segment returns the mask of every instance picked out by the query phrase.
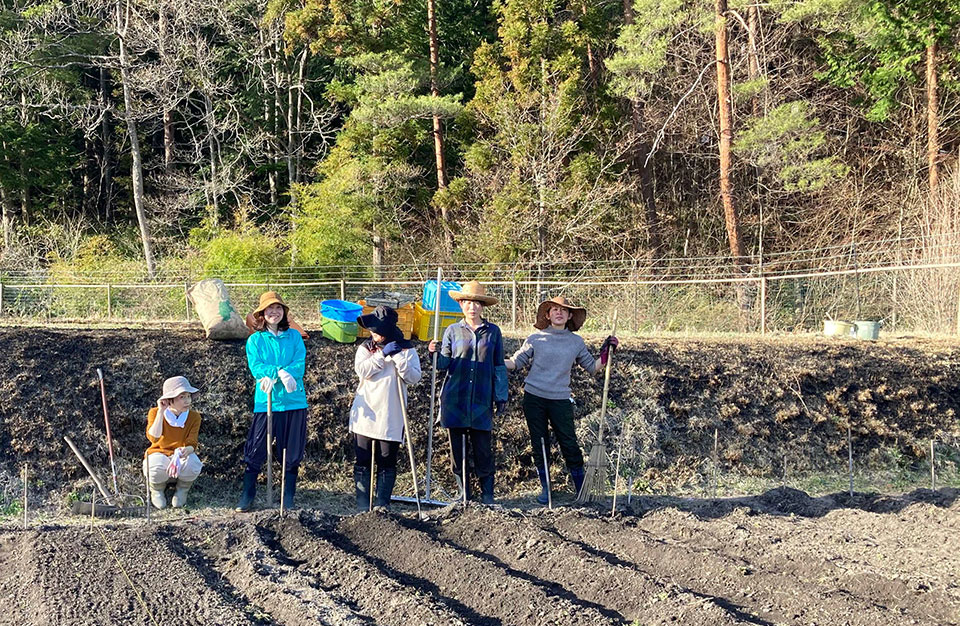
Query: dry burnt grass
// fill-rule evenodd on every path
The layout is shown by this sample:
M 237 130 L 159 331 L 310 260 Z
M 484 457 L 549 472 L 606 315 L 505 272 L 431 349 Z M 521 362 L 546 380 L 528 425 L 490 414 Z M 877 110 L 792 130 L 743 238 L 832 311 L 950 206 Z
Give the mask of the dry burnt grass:
M 587 511 L 564 510 L 527 512 L 479 508 L 433 512 L 428 519 L 370 513 L 343 518 L 304 510 L 281 519 L 274 513 L 247 514 L 228 519 L 98 526 L 92 530 L 76 526 L 0 531 L 0 625 L 33 626 L 95 624 L 386 624 L 575 625 L 649 624 L 944 625 L 960 621 L 960 551 L 944 549 L 957 543 L 960 519 L 956 490 L 871 501 L 869 509 L 836 507 L 818 516 L 770 514 L 763 502 L 741 503 L 722 513 L 704 501 L 698 505 L 704 517 L 670 506 L 642 516 L 612 519 Z M 776 497 L 805 507 L 803 494 L 783 488 Z
M 614 436 L 624 419 L 643 471 L 639 485 L 664 492 L 701 478 L 712 454 L 714 429 L 720 432 L 719 460 L 722 472 L 779 478 L 789 468 L 790 474 L 819 470 L 842 471 L 846 461 L 846 424 L 851 423 L 858 468 L 891 463 L 925 465 L 930 437 L 957 438 L 960 397 L 960 345 L 954 342 L 902 338 L 873 344 L 840 342 L 808 337 L 785 337 L 768 340 L 702 339 L 627 339 L 616 357 L 610 392 Z M 84 471 L 61 439 L 68 434 L 97 468 L 109 468 L 96 371 L 99 366 L 105 372 L 116 458 L 134 480 L 145 443 L 144 422 L 165 377 L 185 373 L 201 390 L 196 407 L 205 415 L 200 440 L 207 479 L 237 480 L 251 406 L 253 382 L 246 369 L 243 342 L 208 342 L 198 330 L 50 330 L 31 328 L 1 328 L 0 341 L 0 475 L 10 482 L 25 461 L 44 491 L 64 496 L 80 481 L 89 484 Z M 303 472 L 308 483 L 346 475 L 352 453 L 345 426 L 357 379 L 351 368 L 355 346 L 335 344 L 315 336 L 307 341 L 308 363 L 305 379 L 310 401 L 307 451 Z M 511 376 L 511 409 L 496 425 L 498 493 L 535 481 L 520 403 L 522 376 Z M 574 380 L 580 428 L 586 434 L 599 409 L 602 381 L 576 368 Z M 424 383 L 413 388 L 409 405 L 415 448 L 421 456 L 425 448 L 429 382 L 426 349 L 419 346 L 425 369 Z M 438 467 L 446 467 L 447 440 L 438 430 Z M 520 340 L 507 338 L 508 354 Z M 581 443 L 589 448 L 590 434 Z
M 713 499 L 645 495 L 635 500 L 630 514 L 612 517 L 596 508 L 523 511 L 473 506 L 432 511 L 425 520 L 406 513 L 336 516 L 322 510 L 298 510 L 281 520 L 272 510 L 237 515 L 218 511 L 194 518 L 100 522 L 92 528 L 61 518 L 23 530 L 10 523 L 0 530 L 0 626 L 107 624 L 483 624 L 893 625 L 960 624 L 960 491 L 952 488 L 889 496 L 835 494 L 816 498 L 783 486 L 755 496 Z M 800 337 L 767 341 L 699 340 L 628 340 L 619 354 L 611 392 L 615 419 L 629 415 L 647 465 L 645 479 L 661 485 L 684 479 L 711 449 L 714 427 L 724 432 L 723 463 L 730 471 L 774 473 L 785 449 L 812 470 L 840 463 L 847 419 L 853 424 L 858 457 L 869 461 L 871 449 L 896 449 L 906 463 L 921 462 L 928 436 L 954 434 L 959 350 L 952 344 L 907 339 L 863 346 Z M 164 377 L 185 372 L 204 392 L 197 402 L 205 417 L 202 433 L 207 482 L 233 490 L 249 413 L 250 391 L 241 343 L 207 343 L 195 332 L 0 329 L 0 464 L 9 480 L 25 460 L 35 475 L 32 492 L 49 491 L 48 510 L 70 489 L 88 482 L 60 438 L 70 434 L 101 471 L 108 466 L 95 368 L 106 372 L 118 459 L 132 476 L 142 451 L 144 415 Z M 311 403 L 307 459 L 308 493 L 334 475 L 347 475 L 346 415 L 355 384 L 351 368 L 353 348 L 310 339 L 307 382 Z M 502 491 L 529 479 L 529 451 L 516 402 L 496 433 Z M 601 383 L 577 373 L 578 411 L 586 425 L 598 408 Z M 422 385 L 411 402 L 417 447 L 422 451 L 428 386 Z

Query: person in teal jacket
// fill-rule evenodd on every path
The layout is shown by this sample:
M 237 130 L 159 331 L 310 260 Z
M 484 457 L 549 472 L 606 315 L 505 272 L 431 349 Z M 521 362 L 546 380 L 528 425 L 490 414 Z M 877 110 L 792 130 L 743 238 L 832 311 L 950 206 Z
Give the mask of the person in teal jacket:
M 244 449 L 245 467 L 241 497 L 236 511 L 247 511 L 251 509 L 256 493 L 257 479 L 267 455 L 267 416 L 268 400 L 271 404 L 273 434 L 276 444 L 275 455 L 281 460 L 286 449 L 285 484 L 282 496 L 284 508 L 293 508 L 299 466 L 303 458 L 306 437 L 307 403 L 303 381 L 306 352 L 302 336 L 288 325 L 288 308 L 274 291 L 261 294 L 259 305 L 253 314 L 256 331 L 247 339 L 246 350 L 249 369 L 256 382 L 253 417 Z

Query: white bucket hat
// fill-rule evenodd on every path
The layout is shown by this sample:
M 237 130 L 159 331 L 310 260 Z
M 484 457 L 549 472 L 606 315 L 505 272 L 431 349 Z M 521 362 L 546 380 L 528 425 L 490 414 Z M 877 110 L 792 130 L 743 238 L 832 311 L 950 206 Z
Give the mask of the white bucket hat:
M 195 393 L 199 390 L 192 386 L 186 377 L 182 376 L 176 376 L 168 378 L 164 381 L 162 394 L 158 400 L 171 399 L 175 398 L 183 392 Z

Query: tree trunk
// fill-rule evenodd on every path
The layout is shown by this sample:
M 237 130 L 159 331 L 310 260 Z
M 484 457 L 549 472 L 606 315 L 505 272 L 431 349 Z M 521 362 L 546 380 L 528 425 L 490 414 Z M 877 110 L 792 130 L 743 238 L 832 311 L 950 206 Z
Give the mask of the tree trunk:
M 275 151 L 276 131 L 275 112 L 273 108 L 273 99 L 270 95 L 272 91 L 270 78 L 271 74 L 271 46 L 267 44 L 267 39 L 264 29 L 259 28 L 259 38 L 263 56 L 261 64 L 261 83 L 263 99 L 264 117 L 264 129 L 267 136 L 265 159 L 268 164 L 267 172 L 270 204 L 276 206 L 278 201 L 277 190 L 277 174 L 275 170 Z
M 435 98 L 439 97 L 438 74 L 439 56 L 435 0 L 427 0 L 431 94 Z M 442 125 L 439 116 L 435 113 L 433 117 L 433 130 L 436 166 L 438 191 L 442 191 L 447 188 L 447 184 Z M 444 239 L 445 251 L 448 257 L 452 254 L 453 246 L 453 237 L 446 205 L 442 204 L 440 208 Z
M 928 139 L 927 148 L 929 195 L 931 205 L 936 202 L 936 196 L 939 179 L 938 163 L 937 161 L 940 148 L 938 133 L 938 101 L 937 44 L 931 31 L 931 38 L 926 51 L 926 78 Z
M 725 222 L 731 255 L 736 265 L 742 268 L 745 262 L 738 215 L 734 202 L 731 177 L 732 163 L 732 143 L 733 129 L 732 110 L 730 94 L 731 84 L 726 20 L 727 0 L 715 0 L 715 22 L 717 65 L 717 83 L 719 114 L 719 172 L 720 192 L 724 210 Z
M 164 171 L 167 176 L 172 175 L 175 143 L 173 124 L 173 115 L 172 110 L 165 108 L 163 112 L 163 121 Z M 159 43 L 161 60 L 166 57 L 166 44 L 168 36 L 168 22 L 166 2 L 160 1 L 159 6 Z
M 131 174 L 135 209 L 139 226 L 148 276 L 153 279 L 156 273 L 150 233 L 145 208 L 142 159 L 136 123 L 133 114 L 133 109 L 129 70 L 130 61 L 128 57 L 125 41 L 125 37 L 129 20 L 129 12 L 126 18 L 126 25 L 122 25 L 120 3 L 116 6 L 117 16 L 117 32 L 119 43 L 121 78 L 124 100 L 126 124 L 130 143 L 131 157 Z
M 380 280 L 382 277 L 382 272 L 384 260 L 385 245 L 384 240 L 378 233 L 374 233 L 372 244 L 372 263 L 374 276 L 374 280 Z
M 212 101 L 207 94 L 203 94 L 207 132 L 208 151 L 210 163 L 210 179 L 209 183 L 210 187 L 209 199 L 212 209 L 213 227 L 219 226 L 219 216 L 220 214 L 218 196 L 219 175 L 218 160 L 218 153 L 215 134 L 216 130 L 216 125 L 214 111 Z
M 297 182 L 297 173 L 295 165 L 295 138 L 296 134 L 295 119 L 295 105 L 296 86 L 294 83 L 293 68 L 289 63 L 285 63 L 286 68 L 287 90 L 287 143 L 286 158 L 288 173 L 288 189 Z
M 99 75 L 99 104 L 101 112 L 101 127 L 100 131 L 102 144 L 102 151 L 100 159 L 100 180 L 98 188 L 98 210 L 102 211 L 105 221 L 109 222 L 112 216 L 113 187 L 112 148 L 112 131 L 111 116 L 110 87 L 106 68 L 100 68 Z
M 297 94 L 294 118 L 296 132 L 295 155 L 295 165 L 296 181 L 299 182 L 302 171 L 302 167 L 301 163 L 303 158 L 304 146 L 301 130 L 302 118 L 302 113 L 305 79 L 305 69 L 308 58 L 309 47 L 305 47 L 300 56 L 298 75 Z M 291 196 L 292 200 L 295 198 Z
M 647 230 L 647 244 L 648 254 L 653 261 L 659 255 L 661 246 L 660 229 L 657 218 L 652 165 L 647 162 L 647 155 L 651 148 L 649 142 L 638 140 L 642 136 L 644 121 L 644 111 L 640 102 L 631 100 L 629 104 L 631 117 L 631 128 L 633 136 L 637 138 L 631 159 L 632 168 L 635 173 L 639 173 L 641 197 L 643 207 L 644 219 Z M 634 15 L 632 0 L 623 0 L 624 20 L 626 25 L 634 24 Z
M 0 205 L 2 205 L 2 221 L 4 252 L 9 251 L 12 245 L 13 239 L 14 219 L 15 209 L 13 203 L 12 196 L 5 187 L 0 187 Z
M 748 43 L 748 80 L 753 81 L 760 77 L 759 58 L 757 40 L 757 33 L 759 21 L 759 7 L 755 4 L 751 3 L 748 7 L 747 23 Z M 751 103 L 753 116 L 758 116 L 760 111 L 760 100 L 758 96 L 754 95 Z

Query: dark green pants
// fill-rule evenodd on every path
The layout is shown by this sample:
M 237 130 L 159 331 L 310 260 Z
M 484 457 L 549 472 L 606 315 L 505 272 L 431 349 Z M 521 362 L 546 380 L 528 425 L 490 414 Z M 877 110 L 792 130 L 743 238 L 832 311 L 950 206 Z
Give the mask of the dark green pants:
M 557 441 L 568 470 L 575 470 L 584 466 L 583 456 L 577 439 L 573 416 L 573 405 L 569 399 L 557 400 L 546 399 L 525 391 L 523 398 L 523 408 L 530 435 L 535 466 L 543 470 L 543 456 L 541 440 L 545 443 L 548 459 L 550 452 L 550 440 L 548 430 L 548 423 Z

